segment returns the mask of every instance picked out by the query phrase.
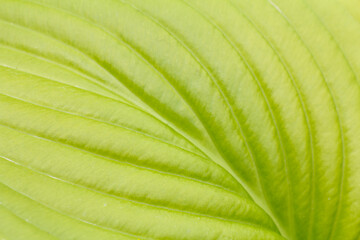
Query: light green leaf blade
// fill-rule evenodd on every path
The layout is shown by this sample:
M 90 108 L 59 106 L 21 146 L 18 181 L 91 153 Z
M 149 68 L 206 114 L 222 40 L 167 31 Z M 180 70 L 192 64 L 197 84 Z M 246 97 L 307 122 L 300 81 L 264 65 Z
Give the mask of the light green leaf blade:
M 360 239 L 360 80 L 360 18 L 358 1 L 316 0 L 150 0 L 0 0 L 0 238 L 9 239 L 342 239 Z

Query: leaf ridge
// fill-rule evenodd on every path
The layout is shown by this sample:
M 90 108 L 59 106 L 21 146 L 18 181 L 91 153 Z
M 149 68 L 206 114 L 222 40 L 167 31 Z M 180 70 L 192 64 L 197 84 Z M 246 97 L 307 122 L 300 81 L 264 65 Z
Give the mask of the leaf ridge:
M 178 208 L 168 207 L 156 204 L 154 204 L 142 201 L 135 200 L 130 198 L 116 195 L 102 191 L 94 189 L 82 184 L 78 184 L 64 179 L 60 178 L 54 176 L 34 169 L 32 167 L 26 166 L 8 158 L 4 156 L 0 156 L 0 157 L 12 163 L 32 171 L 32 172 L 43 175 L 61 182 L 92 191 L 112 198 L 124 200 L 137 204 L 144 205 L 149 207 L 156 208 L 163 210 L 180 214 L 184 214 L 189 215 L 194 217 L 197 216 L 216 219 L 216 220 L 236 223 L 242 225 L 246 225 L 258 228 L 263 228 L 268 230 L 273 231 L 273 230 L 258 223 L 246 222 L 242 220 L 233 219 L 220 217 L 218 216 L 195 212 L 196 211 L 190 211 L 182 210 Z M 240 200 L 249 205 L 257 206 L 245 199 Z
M 322 77 L 332 100 L 332 104 L 334 105 L 334 109 L 336 113 L 341 138 L 342 154 L 342 162 L 340 188 L 340 193 L 339 193 L 341 196 L 344 175 L 345 161 L 346 158 L 345 153 L 345 142 L 342 123 L 340 116 L 338 107 L 336 103 L 334 95 L 329 86 L 326 80 L 325 74 L 324 73 L 312 52 L 310 50 L 300 35 L 290 21 L 281 10 L 281 9 L 272 2 L 272 0 L 267 0 L 277 11 L 285 20 L 297 35 L 301 42 L 304 46 L 311 56 L 316 66 L 319 70 Z M 313 221 L 313 207 L 311 207 L 310 223 Z M 313 190 L 312 189 L 312 194 L 311 201 L 313 204 L 314 200 L 314 194 L 315 196 L 314 190 Z M 310 235 L 311 229 L 314 225 L 310 224 L 309 235 Z M 313 189 L 315 188 L 315 181 L 313 181 L 312 188 Z M 340 195 L 338 203 L 342 200 Z M 352 71 L 355 77 L 357 76 L 355 74 L 352 69 Z M 332 233 L 334 229 L 334 227 L 333 226 L 331 231 Z M 308 8 L 309 9 L 313 12 L 309 6 L 307 6 Z M 313 169 L 313 174 L 315 174 L 314 171 Z M 349 64 L 350 68 L 352 67 Z M 342 52 L 341 50 L 340 48 L 340 52 Z M 335 216 L 335 220 L 336 222 L 336 218 Z
M 182 95 L 178 90 L 164 74 L 164 73 L 157 68 L 156 68 L 154 63 L 153 63 L 146 57 L 133 45 L 129 43 L 123 39 L 119 37 L 103 26 L 95 23 L 79 15 L 64 9 L 35 1 L 31 1 L 31 3 L 35 3 L 42 6 L 55 9 L 75 17 L 84 21 L 88 23 L 88 24 L 100 29 L 104 32 L 110 37 L 114 39 L 122 44 L 132 52 L 136 57 L 142 61 L 152 69 L 154 73 L 160 77 L 164 82 L 164 83 L 168 84 L 177 95 L 185 102 L 187 107 L 193 112 L 203 125 L 203 121 L 200 119 L 198 114 L 189 103 L 185 96 Z M 131 91 L 131 90 L 127 85 L 126 87 Z M 146 104 L 145 100 L 143 102 Z M 120 79 L 117 80 L 121 81 Z
M 151 21 L 152 21 L 158 25 L 166 31 L 171 36 L 184 47 L 185 50 L 189 52 L 189 53 L 194 59 L 198 63 L 210 78 L 215 85 L 219 92 L 229 109 L 234 120 L 238 127 L 240 132 L 240 136 L 243 138 L 245 145 L 253 164 L 255 165 L 255 170 L 258 181 L 259 181 L 259 175 L 256 164 L 248 142 L 245 138 L 243 131 L 238 119 L 235 114 L 233 108 L 230 103 L 223 91 L 217 82 L 217 81 L 213 75 L 209 70 L 198 58 L 188 46 L 173 33 L 165 26 L 153 17 L 148 14 L 145 13 L 141 10 L 132 4 L 128 2 L 122 0 L 120 1 L 130 6 L 143 15 Z M 212 141 L 214 142 L 216 147 L 222 155 L 222 152 L 218 147 L 212 136 Z
M 98 228 L 113 232 L 119 233 L 119 234 L 134 238 L 137 238 L 141 237 L 141 239 L 150 239 L 152 238 L 147 238 L 130 233 L 125 232 L 115 229 L 104 226 L 84 220 L 68 214 L 60 210 L 54 208 L 40 201 L 35 200 L 30 196 L 22 192 L 18 191 L 7 185 L 3 183 L 0 183 L 1 184 L 13 191 L 37 203 L 51 210 L 69 218 L 79 221 L 86 224 L 89 224 Z
M 115 162 L 117 163 L 124 164 L 137 168 L 154 172 L 165 175 L 181 178 L 200 183 L 205 184 L 224 191 L 237 195 L 238 193 L 233 190 L 227 188 L 218 184 L 210 182 L 189 176 L 160 170 L 160 169 L 153 168 L 136 164 L 128 161 L 121 161 L 121 160 L 102 155 L 99 154 L 89 150 L 77 147 L 68 143 L 64 143 L 56 140 L 47 138 L 24 131 L 5 124 L 4 123 L 0 123 L 1 126 L 11 129 L 36 138 L 55 143 L 68 147 L 84 152 L 100 157 L 100 158 Z
M 0 21 L 10 23 L 13 25 L 15 25 L 19 28 L 23 29 L 27 29 L 29 31 L 48 37 L 62 44 L 79 53 L 88 59 L 89 59 L 95 63 L 105 71 L 111 75 L 117 82 L 118 80 L 118 78 L 117 78 L 105 67 L 97 61 L 96 61 L 92 58 L 86 53 L 80 49 L 75 47 L 68 43 L 48 33 L 46 33 L 42 32 L 37 29 L 32 28 L 7 19 L 1 18 L 1 14 L 0 17 Z M 121 97 L 127 101 L 127 102 L 132 103 L 132 101 L 123 96 Z M 88 77 L 92 77 L 90 75 L 86 74 Z
M 89 75 L 87 75 L 66 65 L 52 60 L 48 58 L 31 53 L 30 52 L 20 48 L 12 46 L 2 43 L 0 43 L 1 47 L 7 48 L 11 50 L 17 51 L 28 55 L 45 61 L 58 66 L 65 69 L 70 72 L 74 73 L 74 74 L 86 79 L 90 81 L 94 84 L 115 95 L 119 97 L 115 98 L 108 96 L 103 95 L 99 93 L 96 93 L 87 89 L 82 88 L 78 86 L 70 85 L 68 86 L 72 86 L 83 90 L 86 91 L 106 97 L 119 101 L 124 102 L 131 105 L 131 106 L 135 106 L 122 97 L 120 94 L 112 90 L 105 85 L 98 81 Z M 9 66 L 6 66 L 2 65 L 0 66 L 8 67 L 13 69 L 18 70 Z M 48 79 L 56 82 L 61 83 L 53 79 Z M 0 21 L 2 21 L 7 22 L 7 21 L 1 19 Z
M 342 141 L 343 157 L 341 167 L 341 179 L 339 185 L 340 190 L 339 191 L 339 197 L 334 220 L 334 221 L 332 225 L 329 240 L 333 239 L 335 232 L 336 227 L 335 227 L 338 220 L 341 209 L 343 191 L 343 187 L 345 175 L 346 162 L 345 151 L 345 140 L 342 132 L 341 137 L 342 135 L 341 143 Z M 318 20 L 321 25 L 329 34 L 332 40 L 335 44 L 349 68 L 351 72 L 355 79 L 357 79 L 357 77 L 352 66 L 350 62 L 344 53 L 338 42 L 336 40 L 333 34 L 325 25 L 319 16 L 306 2 L 302 0 L 305 4 L 308 9 L 313 13 Z M 356 82 L 359 87 L 359 84 L 357 80 Z M 340 123 L 340 116 L 339 118 L 339 125 Z
M 263 84 L 260 80 L 255 73 L 253 68 L 246 59 L 241 53 L 241 51 L 237 48 L 233 42 L 221 28 L 215 23 L 198 10 L 187 2 L 186 0 L 180 0 L 182 1 L 192 8 L 206 19 L 211 25 L 215 26 L 218 31 L 220 31 L 224 38 L 235 51 L 239 57 L 245 64 L 246 67 L 252 76 L 252 77 L 257 83 L 258 87 L 260 90 L 262 94 L 263 98 L 266 103 L 269 112 L 274 126 L 275 126 L 276 132 L 278 136 L 280 147 L 283 157 L 282 156 L 284 163 L 285 161 L 285 168 L 287 168 L 286 159 L 287 159 L 287 155 L 285 152 L 282 136 L 282 135 L 278 126 L 276 118 L 272 109 L 272 105 L 270 102 L 268 95 L 262 86 Z M 265 192 L 263 190 L 263 184 L 261 184 L 262 192 L 264 196 L 265 202 L 268 202 Z M 291 196 L 290 198 L 291 192 L 289 189 L 289 198 L 288 203 L 290 209 L 291 207 Z M 286 169 L 287 181 L 289 182 L 288 172 Z M 291 183 L 287 184 L 290 185 Z
M 53 238 L 56 239 L 60 239 L 56 237 L 56 236 L 34 224 L 30 221 L 21 217 L 17 214 L 2 203 L 0 201 L 0 208 L 4 208 L 4 210 L 9 212 L 12 215 L 18 219 L 22 222 L 25 223 L 31 227 L 32 227 L 38 231 L 43 232 L 49 235 Z M 3 240 L 1 237 L 0 239 Z
M 64 110 L 60 110 L 60 109 L 35 103 L 31 101 L 23 99 L 19 97 L 12 96 L 4 93 L 0 93 L 0 95 L 2 95 L 33 105 L 43 108 L 52 110 L 58 112 L 74 116 L 77 116 L 82 118 L 91 120 L 113 126 L 118 127 L 127 131 L 149 138 L 179 149 L 183 151 L 187 152 L 200 158 L 205 160 L 209 160 L 209 159 L 197 153 L 185 148 L 181 146 L 155 136 L 153 136 L 139 130 L 133 129 L 129 127 L 123 126 L 117 123 L 113 123 L 103 120 L 99 118 L 90 117 L 80 113 L 76 113 Z

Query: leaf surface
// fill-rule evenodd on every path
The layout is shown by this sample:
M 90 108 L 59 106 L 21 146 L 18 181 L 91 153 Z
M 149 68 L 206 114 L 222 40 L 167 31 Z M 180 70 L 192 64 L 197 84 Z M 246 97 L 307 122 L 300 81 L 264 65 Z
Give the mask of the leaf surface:
M 0 0 L 0 239 L 333 239 L 356 240 L 360 238 L 360 68 L 360 6 L 356 0 L 293 0 L 150 0 Z

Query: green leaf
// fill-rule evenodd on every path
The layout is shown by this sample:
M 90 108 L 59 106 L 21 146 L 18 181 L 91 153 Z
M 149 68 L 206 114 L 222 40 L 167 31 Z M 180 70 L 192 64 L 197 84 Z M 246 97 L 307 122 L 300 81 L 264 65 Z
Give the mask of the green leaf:
M 125 0 L 0 0 L 0 240 L 72 239 L 277 239 L 360 240 L 360 5 L 356 0 Z

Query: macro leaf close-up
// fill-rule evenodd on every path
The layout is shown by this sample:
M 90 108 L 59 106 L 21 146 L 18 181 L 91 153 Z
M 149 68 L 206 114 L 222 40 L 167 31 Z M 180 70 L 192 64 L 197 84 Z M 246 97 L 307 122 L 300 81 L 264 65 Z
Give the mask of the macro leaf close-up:
M 0 240 L 115 240 L 120 239 L 231 240 L 360 240 L 360 0 L 0 0 Z

